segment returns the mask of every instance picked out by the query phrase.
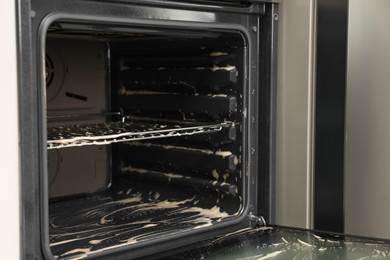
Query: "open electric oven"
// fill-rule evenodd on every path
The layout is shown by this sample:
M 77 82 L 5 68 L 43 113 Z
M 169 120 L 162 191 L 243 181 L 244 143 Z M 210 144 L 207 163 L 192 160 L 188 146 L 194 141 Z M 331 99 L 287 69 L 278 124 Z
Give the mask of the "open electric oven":
M 23 259 L 80 259 L 86 257 L 106 259 L 126 259 L 142 257 L 187 245 L 244 228 L 260 226 L 273 219 L 273 169 L 276 31 L 278 18 L 277 4 L 266 1 L 190 1 L 186 2 L 144 0 L 140 1 L 49 1 L 35 0 L 21 6 L 19 38 L 20 44 L 21 117 L 23 228 Z
M 276 51 L 278 19 L 278 5 L 272 1 L 200 1 L 124 0 L 111 1 L 73 0 L 32 0 L 18 3 L 18 70 L 21 167 L 21 259 L 193 259 L 363 259 L 371 257 L 386 259 L 390 257 L 389 241 L 370 240 L 266 225 L 274 223 L 274 168 Z

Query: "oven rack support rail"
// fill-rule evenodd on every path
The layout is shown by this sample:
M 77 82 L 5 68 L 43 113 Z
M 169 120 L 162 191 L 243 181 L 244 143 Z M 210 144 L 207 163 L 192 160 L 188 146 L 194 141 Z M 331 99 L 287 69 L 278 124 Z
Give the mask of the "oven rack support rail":
M 220 131 L 225 127 L 233 126 L 234 123 L 230 122 L 225 122 L 217 124 L 193 125 L 189 126 L 187 122 L 184 124 L 158 124 L 134 122 L 111 122 L 109 123 L 79 124 L 55 126 L 49 127 L 47 131 L 47 149 L 55 149 L 93 145 L 108 145 L 114 143 L 134 141 L 181 136 L 209 133 L 215 133 Z

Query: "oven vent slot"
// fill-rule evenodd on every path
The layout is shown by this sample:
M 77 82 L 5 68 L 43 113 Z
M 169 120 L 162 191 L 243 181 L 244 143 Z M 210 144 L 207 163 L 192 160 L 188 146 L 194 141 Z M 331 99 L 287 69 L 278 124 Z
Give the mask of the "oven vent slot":
M 201 50 L 195 52 L 187 53 L 178 55 L 177 53 L 172 53 L 155 56 L 139 55 L 126 56 L 122 57 L 121 62 L 121 66 L 122 70 L 126 69 L 135 68 L 151 68 L 155 67 L 162 68 L 172 68 L 174 63 L 174 68 L 194 68 L 194 65 L 205 68 L 207 67 L 211 68 L 215 66 L 224 67 L 224 64 L 228 64 L 233 61 L 236 55 L 232 50 L 225 49 L 221 49 L 218 51 L 210 51 L 206 52 Z
M 220 89 L 220 88 L 233 85 L 237 83 L 237 79 L 238 73 L 236 67 L 231 65 L 223 66 L 214 66 L 212 67 L 204 67 L 186 68 L 176 69 L 160 67 L 154 69 L 148 68 L 147 69 L 143 68 L 130 69 L 120 72 L 120 78 L 122 83 L 128 85 L 164 85 L 177 84 L 184 82 L 189 85 L 204 87 L 209 87 L 213 89 Z
M 195 177 L 178 174 L 167 172 L 156 171 L 139 168 L 130 167 L 122 167 L 122 174 L 132 179 L 139 180 L 144 180 L 153 182 L 170 183 L 174 184 L 193 188 L 197 188 L 211 190 L 215 190 L 227 196 L 235 197 L 237 194 L 237 186 L 223 181 L 213 180 L 199 177 Z
M 219 95 L 198 96 L 186 95 L 164 94 L 157 93 L 125 91 L 126 94 L 120 95 L 119 101 L 123 106 L 124 110 L 128 108 L 145 111 L 145 110 L 160 111 L 179 111 L 182 113 L 187 113 L 200 114 L 205 113 L 217 117 L 234 113 L 237 111 L 237 101 L 235 96 Z
M 230 151 L 226 150 L 197 148 L 185 146 L 178 146 L 170 144 L 164 144 L 153 142 L 130 142 L 119 145 L 119 150 L 122 160 L 120 171 L 122 175 L 135 180 L 151 182 L 157 182 L 201 189 L 216 191 L 227 196 L 235 197 L 238 191 L 235 184 L 239 174 L 238 170 L 240 161 L 238 157 Z
M 228 127 L 232 124 L 227 122 L 218 124 L 194 124 L 192 125 L 187 122 L 182 124 L 157 124 L 134 122 L 112 122 L 108 123 L 82 124 L 54 126 L 48 128 L 47 149 L 53 149 L 91 145 L 107 145 L 113 143 L 149 139 L 153 139 L 169 137 L 207 133 L 212 133 L 221 131 L 223 127 Z
M 131 156 L 126 157 L 125 161 L 131 164 L 137 163 L 154 164 L 159 166 L 159 168 L 168 165 L 174 165 L 176 169 L 187 171 L 194 171 L 195 168 L 197 172 L 207 172 L 211 173 L 213 171 L 234 173 L 236 171 L 238 160 L 236 156 L 229 151 L 215 151 L 207 149 L 200 149 L 189 147 L 183 147 L 171 145 L 165 145 L 154 143 L 132 142 L 121 146 L 121 154 L 131 154 Z

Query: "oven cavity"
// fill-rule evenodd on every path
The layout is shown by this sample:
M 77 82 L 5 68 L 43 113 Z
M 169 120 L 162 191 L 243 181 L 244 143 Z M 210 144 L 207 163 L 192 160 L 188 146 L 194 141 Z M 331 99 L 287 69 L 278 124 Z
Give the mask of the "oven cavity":
M 128 245 L 129 246 L 151 240 L 213 227 L 238 216 L 244 205 L 245 180 L 244 137 L 246 118 L 244 94 L 246 51 L 245 41 L 240 33 L 214 30 L 209 31 L 191 30 L 116 27 L 108 29 L 104 26 L 76 24 L 61 21 L 53 24 L 47 32 L 43 69 L 46 77 L 46 91 L 47 134 L 49 229 L 50 248 L 56 258 L 81 257 Z

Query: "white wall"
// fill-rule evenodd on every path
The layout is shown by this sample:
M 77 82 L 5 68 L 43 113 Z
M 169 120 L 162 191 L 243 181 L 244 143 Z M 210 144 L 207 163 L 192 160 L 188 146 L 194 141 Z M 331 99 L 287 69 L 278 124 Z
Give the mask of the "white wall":
M 314 85 L 313 81 L 314 77 L 315 16 L 316 0 L 280 0 L 279 31 L 278 68 L 277 107 L 277 135 L 276 174 L 276 224 L 307 228 L 312 228 L 312 135 Z
M 2 52 L 0 60 L 1 97 L 0 106 L 0 116 L 1 120 L 0 135 L 1 139 L 0 158 L 0 173 L 1 177 L 0 200 L 0 259 L 14 259 L 16 260 L 20 258 L 20 205 L 19 201 L 20 191 L 19 151 L 18 124 L 17 87 L 16 42 L 16 34 L 15 1 L 2 1 L 0 3 L 0 26 L 1 38 L 0 45 Z
M 349 13 L 349 28 L 347 94 L 346 154 L 345 175 L 345 232 L 358 235 L 386 238 L 390 239 L 390 29 L 390 0 L 350 0 Z

